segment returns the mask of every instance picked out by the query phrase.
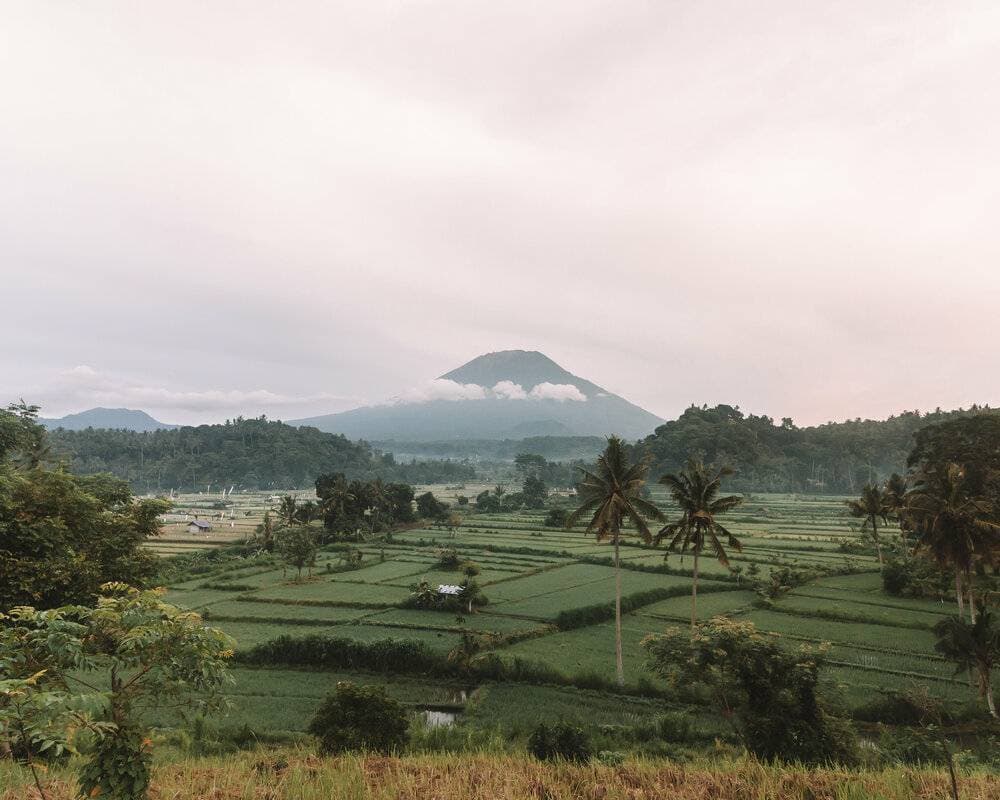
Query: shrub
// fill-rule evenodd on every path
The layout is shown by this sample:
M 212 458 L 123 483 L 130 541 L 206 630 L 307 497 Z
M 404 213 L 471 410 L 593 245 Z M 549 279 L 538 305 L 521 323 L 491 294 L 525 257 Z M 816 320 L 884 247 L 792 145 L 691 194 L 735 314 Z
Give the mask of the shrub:
M 568 515 L 568 511 L 563 508 L 552 508 L 546 516 L 543 523 L 546 527 L 559 528 L 564 528 Z
M 128 727 L 122 727 L 99 740 L 90 758 L 80 771 L 79 780 L 81 796 L 86 797 L 102 796 L 122 800 L 146 800 L 149 783 L 152 758 L 148 738 L 143 737 L 142 732 Z
M 326 698 L 309 725 L 308 731 L 319 739 L 321 754 L 335 754 L 353 750 L 373 751 L 387 754 L 402 748 L 408 740 L 408 713 L 406 707 L 399 702 L 387 696 L 384 688 L 375 686 L 360 686 L 350 682 L 338 682 L 334 693 Z
M 550 728 L 544 723 L 539 724 L 531 733 L 528 740 L 528 750 L 536 759 L 548 761 L 559 760 L 586 762 L 591 758 L 592 752 L 588 736 L 582 728 L 566 723 L 560 722 Z
M 674 685 L 701 683 L 708 689 L 721 710 L 733 713 L 744 745 L 760 759 L 771 761 L 779 759 L 814 764 L 833 762 L 848 764 L 858 761 L 857 741 L 849 722 L 831 713 L 818 690 L 820 669 L 823 662 L 823 652 L 819 650 L 786 651 L 772 639 L 758 632 L 752 623 L 717 617 L 699 626 L 694 636 L 686 630 L 671 628 L 664 635 L 647 637 L 643 643 L 650 656 L 650 666 Z
M 452 548 L 444 548 L 437 551 L 438 565 L 442 569 L 449 570 L 458 568 L 461 562 L 461 560 L 456 550 Z
M 477 563 L 470 560 L 462 563 L 461 570 L 466 577 L 471 578 L 480 574 L 481 570 L 480 566 Z

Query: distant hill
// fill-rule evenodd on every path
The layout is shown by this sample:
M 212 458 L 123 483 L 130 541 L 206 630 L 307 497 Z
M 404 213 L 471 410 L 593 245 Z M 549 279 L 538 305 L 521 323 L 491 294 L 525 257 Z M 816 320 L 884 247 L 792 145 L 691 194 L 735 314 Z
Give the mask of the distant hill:
M 118 429 L 85 428 L 81 430 L 55 429 L 47 434 L 53 458 L 65 461 L 75 474 L 109 472 L 129 481 L 138 492 L 164 492 L 170 489 L 207 491 L 207 487 L 249 489 L 281 489 L 310 487 L 321 473 L 344 472 L 350 480 L 378 476 L 386 480 L 413 483 L 455 482 L 475 479 L 475 469 L 467 463 L 441 460 L 400 464 L 390 455 L 375 452 L 367 443 L 354 441 L 307 427 L 295 427 L 263 418 L 237 419 L 224 424 L 176 427 L 172 429 L 141 432 Z
M 307 425 L 353 438 L 402 442 L 423 442 L 462 439 L 517 439 L 535 436 L 604 436 L 614 433 L 633 440 L 650 434 L 664 420 L 593 383 L 569 372 L 540 352 L 515 350 L 484 354 L 432 381 L 419 390 L 405 394 L 391 402 L 318 417 L 289 421 L 294 425 Z
M 142 410 L 119 408 L 115 409 L 99 407 L 53 419 L 40 418 L 38 422 L 50 430 L 60 428 L 67 430 L 84 430 L 88 428 L 144 432 L 175 429 L 180 426 L 160 422 Z

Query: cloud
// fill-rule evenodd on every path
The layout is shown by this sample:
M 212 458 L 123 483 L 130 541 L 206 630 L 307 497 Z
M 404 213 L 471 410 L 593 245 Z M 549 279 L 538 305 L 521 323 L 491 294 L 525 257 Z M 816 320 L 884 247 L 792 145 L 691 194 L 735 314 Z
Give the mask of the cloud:
M 508 380 L 504 380 L 499 382 L 493 387 L 492 392 L 499 397 L 514 400 L 522 400 L 527 398 L 527 393 L 521 385 Z
M 542 400 L 547 399 L 559 401 L 570 401 L 585 402 L 588 398 L 577 387 L 571 384 L 555 384 L 548 382 L 544 382 L 535 386 L 529 394 L 530 398 Z
M 453 401 L 486 399 L 487 395 L 485 388 L 476 384 L 463 384 L 447 379 L 434 379 L 411 389 L 390 401 L 392 403 L 422 403 L 438 400 Z
M 247 390 L 210 388 L 202 390 L 173 389 L 160 385 L 152 385 L 102 372 L 86 364 L 81 364 L 60 372 L 48 386 L 38 389 L 30 395 L 41 403 L 43 415 L 67 413 L 97 406 L 138 408 L 168 417 L 163 421 L 176 422 L 175 414 L 180 417 L 205 413 L 218 417 L 228 414 L 269 413 L 304 411 L 317 405 L 340 405 L 357 403 L 356 399 L 330 393 L 318 393 L 306 395 L 289 395 L 261 388 Z

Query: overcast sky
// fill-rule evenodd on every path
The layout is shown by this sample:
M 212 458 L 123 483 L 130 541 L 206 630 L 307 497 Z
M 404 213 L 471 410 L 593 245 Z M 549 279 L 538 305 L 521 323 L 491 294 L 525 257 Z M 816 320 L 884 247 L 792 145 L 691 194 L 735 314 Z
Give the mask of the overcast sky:
M 997 327 L 1000 304 L 1000 4 L 989 2 L 501 2 L 70 2 L 12 1 L 0 8 L 0 402 L 23 397 L 53 416 L 98 405 L 141 407 L 167 422 L 215 421 L 241 413 L 289 418 L 342 409 L 398 394 L 489 350 L 539 349 L 567 368 L 667 418 L 694 404 L 725 402 L 803 424 L 1000 400 Z

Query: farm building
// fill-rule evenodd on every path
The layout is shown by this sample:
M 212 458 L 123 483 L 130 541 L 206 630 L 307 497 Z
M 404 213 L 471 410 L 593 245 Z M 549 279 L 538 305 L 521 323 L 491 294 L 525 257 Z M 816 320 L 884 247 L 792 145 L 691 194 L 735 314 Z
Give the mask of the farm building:
M 187 529 L 187 532 L 192 533 L 206 533 L 212 530 L 212 528 L 210 524 L 204 521 L 195 519 L 189 522 Z

